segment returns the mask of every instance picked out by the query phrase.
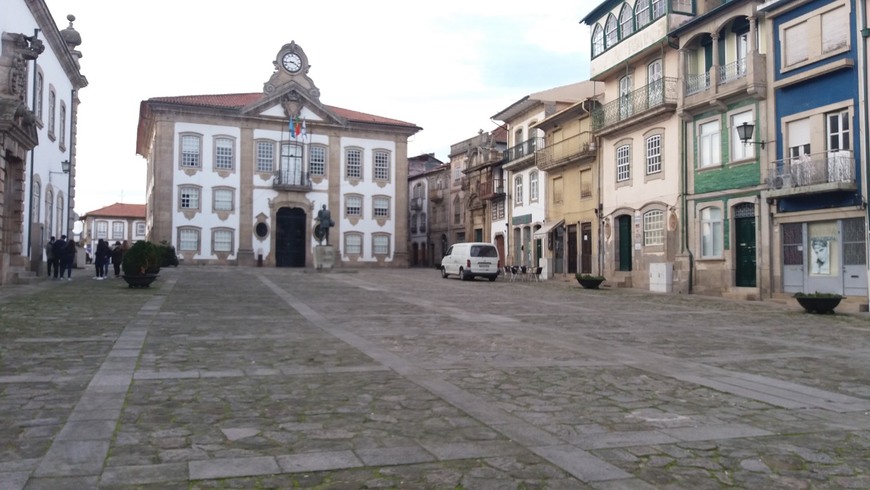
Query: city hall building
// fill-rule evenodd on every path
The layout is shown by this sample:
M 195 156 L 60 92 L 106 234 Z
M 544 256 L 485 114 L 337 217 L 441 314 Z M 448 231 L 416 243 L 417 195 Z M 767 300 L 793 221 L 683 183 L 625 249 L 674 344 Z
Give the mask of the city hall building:
M 318 212 L 326 207 L 334 224 L 322 244 L 333 245 L 335 267 L 408 266 L 407 240 L 408 212 L 408 138 L 422 129 L 414 124 L 327 105 L 320 102 L 320 91 L 308 75 L 310 63 L 303 49 L 293 41 L 278 49 L 274 69 L 260 93 L 158 97 L 141 102 L 137 138 L 137 153 L 147 159 L 146 222 L 148 240 L 173 244 L 185 264 L 222 264 L 303 267 L 313 267 Z

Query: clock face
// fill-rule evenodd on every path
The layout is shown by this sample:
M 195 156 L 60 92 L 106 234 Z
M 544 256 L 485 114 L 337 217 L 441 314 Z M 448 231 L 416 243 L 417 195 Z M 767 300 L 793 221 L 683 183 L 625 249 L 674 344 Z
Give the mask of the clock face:
M 285 54 L 282 58 L 282 65 L 287 71 L 295 73 L 301 69 L 302 63 L 300 58 L 298 54 L 292 52 Z

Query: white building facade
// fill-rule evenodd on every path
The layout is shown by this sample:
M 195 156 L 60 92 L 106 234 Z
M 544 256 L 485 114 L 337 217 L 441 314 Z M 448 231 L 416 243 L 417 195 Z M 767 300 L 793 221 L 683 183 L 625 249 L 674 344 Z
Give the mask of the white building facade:
M 319 90 L 308 76 L 308 58 L 295 41 L 280 48 L 272 75 L 261 93 L 153 98 L 141 104 L 137 151 L 147 159 L 147 239 L 157 242 L 164 240 L 174 245 L 186 263 L 251 265 L 255 263 L 280 267 L 308 267 L 314 265 L 314 249 L 317 244 L 334 246 L 336 266 L 407 266 L 408 186 L 407 138 L 422 129 L 413 124 L 321 104 Z M 333 225 L 322 242 L 314 234 L 319 212 L 328 210 Z
M 0 165 L 0 217 L 2 221 L 0 241 L 0 284 L 10 283 L 26 271 L 38 274 L 44 262 L 43 246 L 51 236 L 72 235 L 76 160 L 75 155 L 75 132 L 79 90 L 87 86 L 87 80 L 80 72 L 78 47 L 82 39 L 73 26 L 74 16 L 68 16 L 69 26 L 61 32 L 43 0 L 29 1 L 13 0 L 5 3 L 0 21 Z

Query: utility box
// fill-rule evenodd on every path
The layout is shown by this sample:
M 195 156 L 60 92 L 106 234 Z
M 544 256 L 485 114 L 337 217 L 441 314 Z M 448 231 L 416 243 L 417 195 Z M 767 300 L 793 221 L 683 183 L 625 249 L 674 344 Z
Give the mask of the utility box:
M 650 291 L 656 292 L 671 293 L 672 291 L 673 275 L 673 263 L 651 263 L 649 267 L 649 277 Z

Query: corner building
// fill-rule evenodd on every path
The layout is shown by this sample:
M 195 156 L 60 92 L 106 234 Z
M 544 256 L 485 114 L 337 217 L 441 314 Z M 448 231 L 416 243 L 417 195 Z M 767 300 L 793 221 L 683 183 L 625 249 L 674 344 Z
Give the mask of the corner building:
M 147 236 L 150 241 L 172 243 L 186 264 L 256 265 L 261 258 L 265 266 L 290 267 L 312 267 L 315 241 L 316 214 L 326 205 L 334 223 L 327 240 L 335 249 L 335 267 L 408 267 L 408 168 L 407 139 L 422 129 L 414 124 L 322 104 L 319 90 L 308 75 L 310 66 L 307 55 L 294 41 L 279 48 L 272 72 L 261 93 L 188 96 L 154 98 L 141 102 L 136 151 L 147 160 Z

